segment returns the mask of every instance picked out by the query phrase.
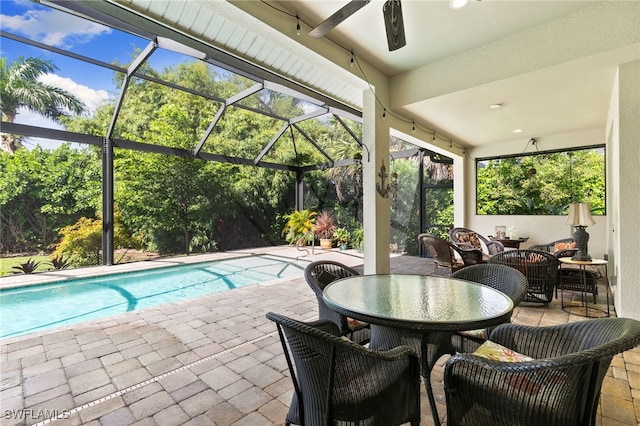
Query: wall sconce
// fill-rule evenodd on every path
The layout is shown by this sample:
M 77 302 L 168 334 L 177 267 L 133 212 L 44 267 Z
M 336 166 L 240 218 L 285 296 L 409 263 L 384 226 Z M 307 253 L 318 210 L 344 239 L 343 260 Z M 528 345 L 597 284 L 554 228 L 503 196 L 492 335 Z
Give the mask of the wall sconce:
M 387 198 L 389 194 L 390 188 L 389 182 L 385 186 L 385 181 L 387 180 L 388 176 L 384 162 L 382 159 L 382 163 L 378 175 L 380 178 L 380 182 L 376 186 L 378 192 L 382 197 Z

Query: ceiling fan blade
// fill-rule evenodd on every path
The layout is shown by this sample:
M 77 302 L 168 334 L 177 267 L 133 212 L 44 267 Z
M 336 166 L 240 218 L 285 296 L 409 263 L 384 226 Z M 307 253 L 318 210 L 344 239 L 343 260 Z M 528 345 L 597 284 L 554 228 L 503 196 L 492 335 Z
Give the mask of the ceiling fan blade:
M 309 34 L 311 37 L 318 38 L 322 37 L 350 16 L 363 7 L 368 4 L 371 0 L 352 0 L 312 30 Z
M 406 45 L 405 30 L 404 28 L 402 12 L 400 0 L 387 0 L 383 7 L 383 12 L 389 51 L 394 51 Z

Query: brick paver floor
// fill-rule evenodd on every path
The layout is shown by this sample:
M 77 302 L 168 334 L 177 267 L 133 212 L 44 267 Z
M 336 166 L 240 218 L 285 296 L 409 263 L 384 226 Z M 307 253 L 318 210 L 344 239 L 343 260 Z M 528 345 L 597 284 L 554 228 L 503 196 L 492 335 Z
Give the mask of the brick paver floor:
M 235 425 L 265 426 L 283 424 L 292 392 L 292 385 L 274 324 L 265 318 L 265 312 L 273 311 L 305 321 L 317 318 L 317 307 L 314 295 L 301 277 L 293 280 L 260 284 L 84 323 L 20 337 L 0 340 L 0 354 L 2 425 L 46 424 L 59 425 Z M 640 349 L 636 348 L 615 358 L 603 385 L 597 425 L 638 425 L 640 420 Z M 517 323 L 544 325 L 585 319 L 564 313 L 555 300 L 546 307 L 515 308 L 513 321 Z M 392 257 L 392 271 L 407 273 L 429 273 L 433 269 L 428 260 L 404 256 Z M 363 254 L 352 251 L 342 252 L 318 250 L 304 259 L 334 259 L 361 269 Z M 441 418 L 446 412 L 442 381 L 443 356 L 433 372 L 432 380 Z M 429 407 L 423 390 L 421 425 L 433 425 Z M 278 253 L 301 257 L 306 253 L 287 250 Z M 9 280 L 2 278 L 0 284 L 5 286 Z

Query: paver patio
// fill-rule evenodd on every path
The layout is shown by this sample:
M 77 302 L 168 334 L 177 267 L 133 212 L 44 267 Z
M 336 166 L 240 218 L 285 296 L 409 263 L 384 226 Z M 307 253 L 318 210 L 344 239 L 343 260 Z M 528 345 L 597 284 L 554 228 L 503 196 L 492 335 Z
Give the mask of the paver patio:
M 20 337 L 0 340 L 2 425 L 44 424 L 63 425 L 243 425 L 258 426 L 283 424 L 292 392 L 292 385 L 274 324 L 265 318 L 265 312 L 272 311 L 303 320 L 316 319 L 317 307 L 314 294 L 301 278 L 260 284 L 84 323 Z M 640 347 L 615 357 L 603 386 L 597 425 L 640 425 Z M 514 311 L 513 322 L 526 324 L 547 325 L 582 320 L 561 310 L 558 300 L 545 307 L 519 307 Z M 434 269 L 429 260 L 405 256 L 392 257 L 392 272 L 429 274 Z M 358 268 L 362 268 L 362 253 L 317 250 L 303 258 L 308 260 L 333 259 Z M 441 417 L 446 413 L 442 381 L 443 356 L 434 370 L 432 378 Z M 422 425 L 433 425 L 427 399 L 422 395 Z M 302 256 L 307 254 L 288 248 L 271 248 L 279 255 Z M 60 420 L 50 421 L 50 416 L 60 416 Z M 0 284 L 6 285 L 8 279 L 2 278 Z

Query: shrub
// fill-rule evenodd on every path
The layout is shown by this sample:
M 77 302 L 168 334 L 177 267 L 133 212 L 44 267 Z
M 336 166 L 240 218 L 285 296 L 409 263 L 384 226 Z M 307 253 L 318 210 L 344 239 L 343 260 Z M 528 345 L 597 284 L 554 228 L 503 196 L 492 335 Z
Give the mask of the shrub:
M 314 231 L 318 238 L 323 239 L 332 239 L 337 226 L 333 214 L 328 210 L 322 210 L 320 214 L 316 217 Z

